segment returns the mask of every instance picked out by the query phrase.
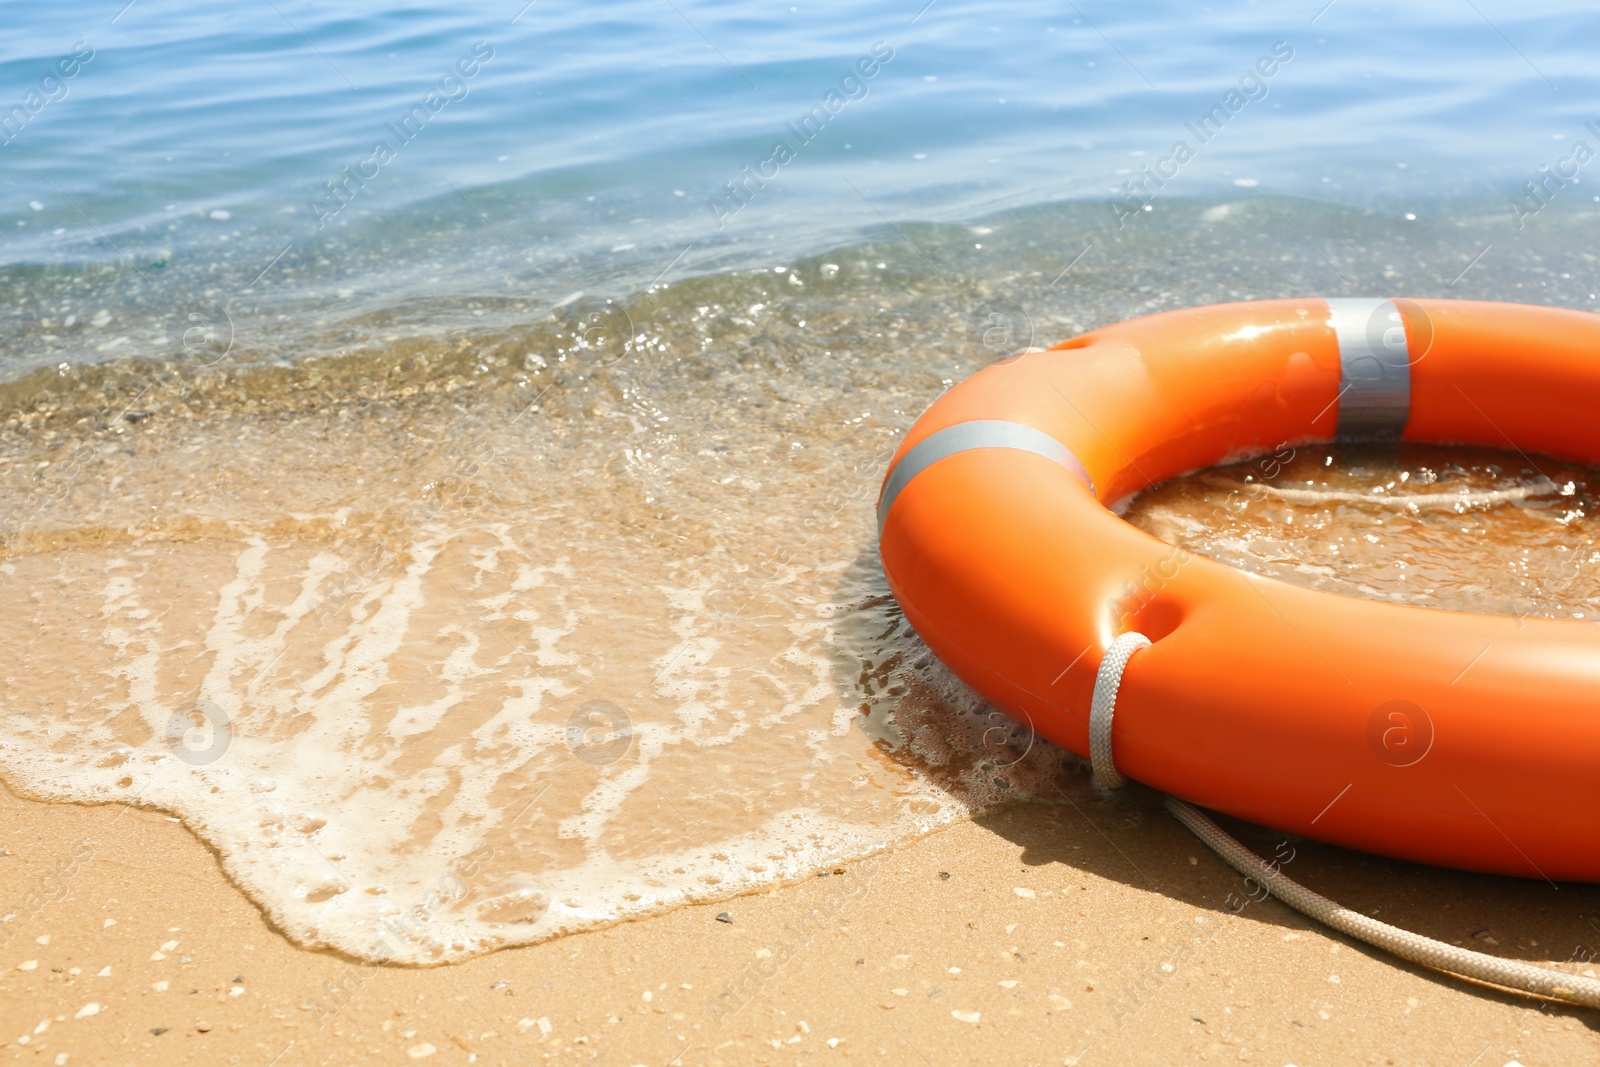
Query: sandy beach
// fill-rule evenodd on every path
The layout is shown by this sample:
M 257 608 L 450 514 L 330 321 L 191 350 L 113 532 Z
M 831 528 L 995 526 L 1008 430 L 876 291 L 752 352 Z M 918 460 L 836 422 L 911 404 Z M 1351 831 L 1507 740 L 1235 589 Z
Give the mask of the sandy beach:
M 1018 806 L 954 826 L 897 851 L 789 886 L 435 968 L 375 967 L 292 946 L 226 878 L 211 853 L 178 823 L 156 811 L 43 804 L 5 794 L 0 901 L 42 899 L 0 952 L 0 1045 L 10 1062 L 80 1064 L 586 1063 L 671 1065 L 812 1062 L 1083 1064 L 1152 1063 L 1387 1064 L 1577 1064 L 1600 1056 L 1593 1013 L 1476 987 L 1399 963 L 1317 928 L 1273 900 L 1245 903 L 1245 884 L 1164 813 L 1148 790 L 1102 801 L 1083 782 L 1055 803 Z M 1435 937 L 1518 959 L 1589 969 L 1599 940 L 1594 889 L 1457 874 L 1385 861 L 1296 841 L 1287 871 L 1341 902 Z M 1239 831 L 1259 854 L 1272 854 L 1282 837 L 1249 828 Z

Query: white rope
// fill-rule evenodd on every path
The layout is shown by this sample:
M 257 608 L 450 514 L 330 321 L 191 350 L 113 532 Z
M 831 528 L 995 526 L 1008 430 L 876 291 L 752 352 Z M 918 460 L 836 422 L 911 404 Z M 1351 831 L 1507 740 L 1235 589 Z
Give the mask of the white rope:
M 1472 951 L 1406 931 L 1344 907 L 1296 883 L 1242 845 L 1197 808 L 1170 795 L 1165 802 L 1169 811 L 1237 872 L 1259 883 L 1267 892 L 1300 913 L 1349 936 L 1411 962 L 1462 977 L 1593 1008 L 1600 1008 L 1600 980 Z M 1132 632 L 1119 636 L 1108 651 L 1097 676 L 1090 718 L 1090 753 L 1095 780 L 1104 786 L 1119 787 L 1125 779 L 1115 770 L 1111 747 L 1111 727 L 1117 690 L 1131 653 L 1150 644 L 1142 635 Z
M 1266 494 L 1292 503 L 1315 505 L 1333 503 L 1346 503 L 1394 508 L 1406 507 L 1455 509 L 1469 507 L 1493 508 L 1506 503 L 1515 503 L 1534 497 L 1553 495 L 1561 490 L 1550 479 L 1542 477 L 1535 479 L 1528 485 L 1476 493 L 1467 492 L 1413 493 L 1378 493 L 1341 490 L 1316 490 L 1274 486 L 1258 482 L 1245 483 L 1206 474 L 1201 479 L 1203 483 L 1215 487 L 1250 493 L 1260 490 Z
M 1600 980 L 1567 973 L 1465 949 L 1397 928 L 1342 906 L 1302 886 L 1256 856 L 1193 806 L 1169 796 L 1165 806 L 1188 828 L 1239 873 L 1253 879 L 1275 897 L 1310 918 L 1399 957 L 1444 972 L 1589 1007 L 1600 1008 Z
M 1125 779 L 1116 769 L 1113 758 L 1112 729 L 1116 701 L 1123 673 L 1133 653 L 1150 645 L 1149 639 L 1136 631 L 1129 631 L 1116 638 L 1104 656 L 1098 670 L 1091 703 L 1089 723 L 1089 748 L 1094 781 L 1103 787 L 1115 789 L 1124 785 Z

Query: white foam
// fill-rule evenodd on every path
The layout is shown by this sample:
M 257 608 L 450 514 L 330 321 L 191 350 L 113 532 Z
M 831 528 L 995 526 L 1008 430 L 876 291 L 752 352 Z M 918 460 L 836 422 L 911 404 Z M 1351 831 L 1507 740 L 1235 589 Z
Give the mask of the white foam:
M 377 557 L 363 538 L 326 533 L 358 526 L 349 513 L 299 515 L 296 529 L 233 527 L 236 539 L 134 537 L 110 547 L 10 559 L 7 589 L 20 590 L 75 571 L 75 626 L 54 622 L 25 596 L 6 606 L 5 639 L 29 661 L 0 721 L 0 772 L 32 793 L 72 800 L 137 802 L 170 810 L 217 848 L 229 873 L 294 939 L 368 959 L 435 963 L 781 882 L 923 833 L 1009 791 L 985 761 L 984 723 L 939 721 L 952 702 L 973 717 L 982 706 L 922 649 L 881 594 L 850 605 L 805 593 L 803 604 L 771 598 L 730 620 L 711 579 L 669 585 L 646 580 L 660 563 L 644 559 L 632 573 L 611 553 L 541 558 L 538 540 L 499 524 L 422 523 Z M 851 662 L 878 663 L 921 711 L 891 722 L 892 697 L 871 696 L 865 717 Z M 628 718 L 590 753 L 568 718 L 593 699 Z M 947 789 L 867 756 L 876 744 L 905 745 L 914 762 L 948 767 Z M 625 755 L 607 758 L 616 737 L 626 739 Z

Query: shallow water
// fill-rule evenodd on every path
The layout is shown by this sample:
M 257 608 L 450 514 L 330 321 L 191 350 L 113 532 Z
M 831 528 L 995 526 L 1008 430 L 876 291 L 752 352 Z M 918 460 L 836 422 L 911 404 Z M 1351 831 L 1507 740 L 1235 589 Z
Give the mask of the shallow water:
M 560 3 L 492 14 L 291 5 L 227 13 L 144 0 L 138 5 L 12 12 L 0 67 L 15 100 L 81 37 L 96 54 L 0 148 L 0 648 L 0 776 L 44 799 L 150 804 L 180 815 L 286 934 L 366 959 L 436 962 L 788 881 L 915 838 L 984 805 L 1078 790 L 1067 756 L 991 711 L 932 659 L 893 606 L 876 563 L 872 507 L 885 462 L 904 429 L 943 389 L 997 358 L 1138 314 L 1205 303 L 1313 293 L 1472 296 L 1594 308 L 1597 223 L 1587 185 L 1574 181 L 1520 221 L 1511 198 L 1582 138 L 1595 77 L 1578 44 L 1592 11 L 1527 5 L 1487 26 L 1469 10 L 1122 8 L 1065 18 L 990 4 L 744 9 L 622 3 L 597 16 Z M 1434 596 L 1444 607 L 1588 615 L 1587 554 L 1566 585 L 1538 586 L 1587 549 L 1588 475 L 1550 469 L 1556 497 L 1521 471 L 1416 454 L 1399 461 L 1471 492 L 1530 490 L 1517 500 L 1411 516 L 1340 496 L 1305 503 L 1191 480 L 1136 500 L 1135 520 L 1237 564 L 1364 596 Z M 1296 49 L 1268 86 L 1131 218 L 1127 186 L 1280 39 Z M 481 39 L 494 51 L 421 132 L 320 224 L 314 201 Z M 717 198 L 881 39 L 894 53 L 780 176 L 715 209 Z M 1537 536 L 1525 566 L 1491 589 L 1462 589 L 1473 545 Z M 1290 464 L 1300 489 L 1369 495 L 1390 461 L 1365 454 L 1316 471 Z M 1248 503 L 1216 528 L 1195 529 L 1186 510 L 1226 504 L 1237 491 Z
M 1286 446 L 1267 456 L 1176 478 L 1134 498 L 1123 517 L 1155 536 L 1242 569 L 1325 592 L 1452 610 L 1527 617 L 1600 618 L 1600 548 L 1593 525 L 1597 507 L 1595 471 L 1550 458 L 1458 447 L 1407 445 Z
M 776 264 L 876 236 L 897 241 L 907 219 L 957 223 L 1045 203 L 1083 204 L 1082 229 L 1059 247 L 1051 278 L 1091 239 L 1181 227 L 1191 201 L 1259 197 L 1282 253 L 1323 264 L 1318 290 L 1356 276 L 1334 249 L 1306 247 L 1302 199 L 1443 223 L 1479 213 L 1498 217 L 1495 235 L 1436 264 L 1446 283 L 1491 241 L 1485 269 L 1521 239 L 1514 204 L 1528 227 L 1595 202 L 1585 165 L 1566 164 L 1579 142 L 1600 150 L 1600 81 L 1585 45 L 1600 19 L 1591 5 L 1559 0 L 1481 12 L 1468 3 L 1198 6 L 1173 2 L 1056 9 L 1016 3 L 729 5 L 622 0 L 600 12 L 573 2 L 446 7 L 290 2 L 245 9 L 163 0 L 110 0 L 59 10 L 43 4 L 10 9 L 0 47 L 0 107 L 38 106 L 0 129 L 0 373 L 164 353 L 194 359 L 292 358 L 341 352 L 374 325 L 437 337 L 513 304 L 537 315 L 579 293 L 631 297 L 656 281 Z M 1576 180 L 1549 182 L 1546 210 L 1523 187 L 1569 165 Z M 802 119 L 824 103 L 831 111 L 819 134 Z M 434 109 L 415 131 L 403 121 L 422 103 Z M 781 140 L 795 158 L 763 167 Z M 1193 157 L 1166 163 L 1181 140 Z M 393 158 L 370 163 L 380 141 Z
M 957 364 L 865 359 L 867 348 L 911 324 L 882 305 L 881 271 L 860 251 L 839 260 L 683 284 L 618 311 L 651 327 L 582 346 L 557 327 L 465 338 L 448 348 L 250 371 L 112 366 L 44 379 L 7 443 L 3 608 L 7 697 L 0 763 L 9 780 L 43 796 L 137 801 L 174 810 L 218 848 L 229 871 L 295 938 L 360 956 L 428 963 L 792 879 L 922 834 L 975 807 L 1047 788 L 1064 757 L 1042 749 L 1010 771 L 1032 741 L 965 692 L 911 638 L 882 586 L 872 551 L 872 504 L 879 470 L 914 408 Z

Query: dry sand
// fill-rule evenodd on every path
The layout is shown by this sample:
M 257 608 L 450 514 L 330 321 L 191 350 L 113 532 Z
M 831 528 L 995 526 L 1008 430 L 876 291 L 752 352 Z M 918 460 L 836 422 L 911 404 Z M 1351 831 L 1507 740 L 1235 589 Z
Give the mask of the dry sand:
M 1107 800 L 1073 780 L 1056 803 L 1013 807 L 932 835 L 906 848 L 803 883 L 431 969 L 370 968 L 290 944 L 225 877 L 213 854 L 178 822 L 157 811 L 38 803 L 0 792 L 0 901 L 11 914 L 0 950 L 0 1048 L 10 1063 L 323 1064 L 358 1062 L 684 1064 L 815 1062 L 1069 1064 L 1237 1062 L 1280 1064 L 1576 1064 L 1600 1061 L 1595 1014 L 1466 984 L 1403 964 L 1318 929 L 1274 901 L 1245 903 L 1244 883 L 1162 812 L 1156 795 L 1135 787 Z M 1345 903 L 1416 931 L 1511 957 L 1588 969 L 1600 940 L 1596 888 L 1458 874 L 1362 856 L 1235 825 L 1257 853 L 1290 856 L 1285 871 Z

